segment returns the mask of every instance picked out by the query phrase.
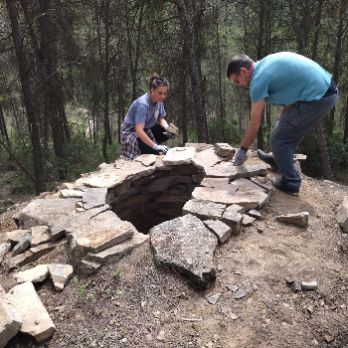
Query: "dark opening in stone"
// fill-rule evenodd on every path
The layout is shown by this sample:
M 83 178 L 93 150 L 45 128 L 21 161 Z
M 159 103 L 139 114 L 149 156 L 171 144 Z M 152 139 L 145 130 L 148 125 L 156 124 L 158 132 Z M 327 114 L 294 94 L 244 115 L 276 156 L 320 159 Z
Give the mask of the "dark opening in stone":
M 185 203 L 191 199 L 192 190 L 203 180 L 204 174 L 202 167 L 192 164 L 184 164 L 179 166 L 169 166 L 161 167 L 149 176 L 127 181 L 116 187 L 109 189 L 106 201 L 112 206 L 112 210 L 123 220 L 127 220 L 134 224 L 138 231 L 146 234 L 152 227 L 160 223 L 182 215 L 182 209 Z

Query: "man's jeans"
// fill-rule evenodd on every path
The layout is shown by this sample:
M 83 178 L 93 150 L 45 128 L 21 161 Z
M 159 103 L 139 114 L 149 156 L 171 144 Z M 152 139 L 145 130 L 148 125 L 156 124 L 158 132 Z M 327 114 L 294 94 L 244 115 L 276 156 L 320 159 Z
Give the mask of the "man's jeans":
M 305 134 L 325 115 L 335 106 L 338 95 L 334 94 L 316 101 L 310 102 L 299 102 L 291 106 L 289 110 L 283 114 L 276 127 L 271 134 L 271 145 L 274 158 L 278 166 L 285 185 L 290 189 L 295 190 L 299 190 L 301 183 L 301 178 L 295 168 L 293 160 L 293 156 L 295 149 Z

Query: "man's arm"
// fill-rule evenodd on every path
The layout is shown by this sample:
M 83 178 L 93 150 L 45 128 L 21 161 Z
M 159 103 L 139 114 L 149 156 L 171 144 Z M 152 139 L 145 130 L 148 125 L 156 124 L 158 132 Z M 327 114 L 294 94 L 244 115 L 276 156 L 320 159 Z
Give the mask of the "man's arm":
M 251 145 L 256 138 L 257 136 L 258 131 L 261 125 L 262 119 L 262 114 L 264 109 L 265 103 L 264 99 L 263 99 L 252 104 L 251 109 L 251 117 L 244 137 L 241 143 L 241 147 L 247 150 Z

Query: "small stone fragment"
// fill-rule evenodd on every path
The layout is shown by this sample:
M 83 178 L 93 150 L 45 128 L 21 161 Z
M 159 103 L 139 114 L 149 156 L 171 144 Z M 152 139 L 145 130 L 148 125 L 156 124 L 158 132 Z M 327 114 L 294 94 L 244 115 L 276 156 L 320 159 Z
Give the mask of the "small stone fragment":
M 240 299 L 246 296 L 246 291 L 244 289 L 240 288 L 234 293 L 234 298 L 236 299 Z
M 226 157 L 228 159 L 232 159 L 236 151 L 236 149 L 232 147 L 227 143 L 215 143 L 214 145 L 214 149 L 216 154 L 222 157 Z
M 296 279 L 292 285 L 293 290 L 296 292 L 298 292 L 302 290 L 301 284 L 297 281 L 296 282 Z
M 238 315 L 234 313 L 230 313 L 229 317 L 233 320 L 235 320 L 239 318 L 239 316 Z
M 228 305 L 224 304 L 220 306 L 220 312 L 225 315 L 228 314 L 229 310 L 230 312 L 230 307 Z
M 208 303 L 214 305 L 216 304 L 221 296 L 221 293 L 217 293 L 217 294 L 210 296 L 207 298 Z
M 326 343 L 331 343 L 334 339 L 335 338 L 330 335 L 325 335 L 324 338 Z
M 311 291 L 316 290 L 318 286 L 317 281 L 309 281 L 311 282 L 302 281 L 301 286 L 302 290 L 307 291 Z
M 302 213 L 293 214 L 289 214 L 278 216 L 275 218 L 277 221 L 286 223 L 291 224 L 297 225 L 301 227 L 307 227 L 308 225 L 309 216 L 309 212 L 300 212 Z
M 293 284 L 295 281 L 296 280 L 292 277 L 288 277 L 286 278 L 286 282 L 289 286 L 293 285 Z
M 236 285 L 231 285 L 229 284 L 226 286 L 228 290 L 232 291 L 234 293 L 240 288 Z
M 265 232 L 264 231 L 262 228 L 258 227 L 257 228 L 257 232 L 261 234 Z
M 250 225 L 256 220 L 255 218 L 245 214 L 243 216 L 242 222 L 244 226 L 246 226 Z
M 86 260 L 82 260 L 80 264 L 79 270 L 81 274 L 88 275 L 90 275 L 96 272 L 101 266 L 101 264 L 96 262 Z
M 161 330 L 156 338 L 158 341 L 164 341 L 165 337 L 165 332 L 162 330 Z
M 258 219 L 262 219 L 262 215 L 259 211 L 255 209 L 252 209 L 248 211 L 247 214 Z
M 234 293 L 233 297 L 237 300 L 238 300 L 246 296 L 246 293 L 244 289 L 240 288 Z

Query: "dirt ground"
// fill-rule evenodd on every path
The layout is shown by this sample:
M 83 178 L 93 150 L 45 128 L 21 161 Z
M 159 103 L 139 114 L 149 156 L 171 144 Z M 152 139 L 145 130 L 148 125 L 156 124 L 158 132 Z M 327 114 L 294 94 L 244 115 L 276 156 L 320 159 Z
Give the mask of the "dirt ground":
M 216 348 L 323 347 L 348 347 L 347 303 L 348 287 L 348 244 L 335 221 L 335 212 L 344 195 L 348 193 L 348 187 L 305 177 L 299 198 L 293 197 L 277 191 L 273 192 L 269 202 L 261 211 L 265 219 L 255 222 L 251 227 L 244 227 L 240 235 L 233 237 L 216 251 L 216 260 L 219 270 L 215 285 L 207 291 L 197 292 L 181 276 L 154 265 L 150 244 L 147 243 L 117 263 L 105 266 L 95 275 L 88 278 L 74 277 L 62 293 L 55 292 L 49 281 L 37 287 L 38 293 L 57 327 L 57 332 L 51 340 L 39 346 L 26 337 L 17 335 L 6 347 L 130 347 Z M 307 210 L 310 214 L 310 226 L 305 229 L 277 222 L 274 218 L 278 214 L 302 212 Z M 298 280 L 318 281 L 317 291 L 295 292 L 287 285 L 286 278 L 290 276 Z M 35 263 L 66 261 L 65 242 L 61 242 L 54 255 L 46 256 Z M 227 286 L 236 285 L 244 289 L 248 295 L 237 300 Z M 214 305 L 207 303 L 207 297 L 221 292 L 220 300 Z M 13 282 L 2 274 L 2 283 L 8 291 Z M 0 228 L 4 231 L 9 227 L 4 220 Z

